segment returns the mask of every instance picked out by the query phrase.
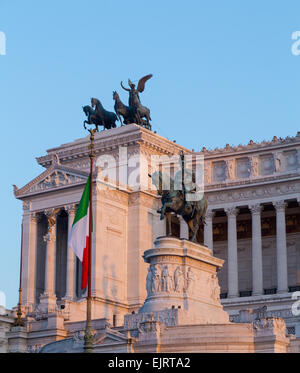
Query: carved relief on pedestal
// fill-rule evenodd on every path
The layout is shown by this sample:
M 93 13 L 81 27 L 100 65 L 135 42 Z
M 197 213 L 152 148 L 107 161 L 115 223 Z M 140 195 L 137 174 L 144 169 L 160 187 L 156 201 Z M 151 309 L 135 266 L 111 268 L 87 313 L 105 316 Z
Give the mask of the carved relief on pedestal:
M 173 278 L 169 270 L 168 265 L 164 265 L 161 274 L 161 291 L 164 292 L 170 292 L 174 290 L 174 287 Z
M 196 277 L 191 267 L 189 267 L 186 274 L 186 282 L 185 291 L 190 294 L 194 292 L 194 285 Z
M 218 281 L 217 275 L 214 273 L 209 276 L 207 282 L 208 282 L 208 286 L 210 289 L 210 295 L 213 301 L 218 302 L 220 301 L 220 287 Z
M 153 295 L 156 293 L 161 292 L 171 293 L 172 292 L 181 293 L 185 292 L 192 293 L 194 288 L 194 284 L 196 277 L 190 266 L 185 274 L 181 265 L 177 265 L 175 270 L 173 265 L 168 265 L 166 264 L 162 266 L 157 264 L 149 266 L 148 273 L 146 279 L 146 288 L 148 296 Z
M 180 266 L 177 266 L 174 273 L 174 291 L 177 292 L 182 292 L 184 288 L 184 275 L 182 271 L 181 270 Z

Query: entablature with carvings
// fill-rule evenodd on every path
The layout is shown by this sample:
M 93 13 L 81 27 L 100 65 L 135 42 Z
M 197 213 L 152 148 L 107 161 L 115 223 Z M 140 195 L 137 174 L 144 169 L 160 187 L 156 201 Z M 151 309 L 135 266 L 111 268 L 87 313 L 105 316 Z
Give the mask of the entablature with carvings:
M 96 156 L 102 153 L 112 153 L 117 159 L 118 155 L 118 148 L 122 146 L 127 147 L 130 154 L 131 149 L 135 147 L 137 151 L 143 148 L 148 148 L 150 153 L 154 151 L 163 154 L 179 154 L 182 149 L 186 153 L 191 153 L 191 151 L 165 138 L 135 124 L 128 125 L 106 131 L 102 131 L 95 134 L 95 152 Z M 89 147 L 89 137 L 85 137 L 85 138 L 77 140 L 71 143 L 64 144 L 58 147 L 47 150 L 48 154 L 37 158 L 37 162 L 44 167 L 48 167 L 52 165 L 53 159 L 53 155 L 57 154 L 62 164 L 68 164 L 83 159 L 88 161 Z
M 218 191 L 220 190 L 207 191 L 206 193 L 209 206 L 214 209 L 226 206 L 238 206 L 247 205 L 256 201 L 260 203 L 265 203 L 280 200 L 296 199 L 299 200 L 300 194 L 300 178 L 297 180 L 273 183 L 264 183 L 257 185 L 253 185 Z
M 247 149 L 243 151 L 226 153 L 225 149 L 222 154 L 210 155 L 204 152 L 205 167 L 204 174 L 205 184 L 207 189 L 214 188 L 226 188 L 232 185 L 240 185 L 248 183 L 267 182 L 274 180 L 280 180 L 300 177 L 300 136 L 296 136 L 295 141 L 290 141 L 282 143 L 275 142 L 274 144 L 263 146 L 258 149 Z

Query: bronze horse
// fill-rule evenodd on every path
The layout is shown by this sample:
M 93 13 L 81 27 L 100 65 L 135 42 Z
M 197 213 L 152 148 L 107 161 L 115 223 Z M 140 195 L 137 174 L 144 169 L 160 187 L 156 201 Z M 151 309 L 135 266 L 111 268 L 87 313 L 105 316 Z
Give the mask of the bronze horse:
M 83 107 L 82 107 L 84 112 L 87 117 L 87 120 L 84 121 L 84 128 L 87 129 L 86 124 L 92 125 L 93 124 L 96 126 L 97 132 L 99 131 L 98 126 L 103 124 L 101 120 L 97 115 L 95 110 L 88 105 L 87 105 Z
M 130 106 L 126 106 L 126 105 L 122 103 L 118 94 L 116 91 L 113 91 L 113 98 L 115 101 L 114 109 L 122 125 L 121 115 L 123 118 L 123 123 L 126 124 L 135 123 L 136 121 L 134 111 L 132 107 Z
M 104 129 L 107 129 L 116 128 L 116 121 L 119 120 L 115 113 L 105 110 L 101 103 L 98 99 L 94 98 L 91 98 L 91 105 L 93 109 L 95 106 L 95 115 L 100 119 L 102 126 L 103 124 Z
M 186 201 L 185 194 L 182 190 L 175 190 L 174 185 L 174 181 L 168 174 L 157 171 L 150 175 L 152 182 L 156 187 L 160 196 L 161 194 L 162 208 L 158 211 L 161 215 L 161 221 L 166 215 L 168 224 L 168 235 L 172 235 L 171 224 L 171 213 L 173 212 L 176 214 L 181 215 L 188 225 L 192 233 L 191 241 L 196 242 L 196 237 L 200 226 L 205 224 L 205 218 L 207 206 L 207 202 L 205 196 L 203 195 L 202 199 L 198 201 Z M 168 190 L 164 189 L 164 185 L 168 185 L 164 179 L 164 178 L 169 177 L 169 186 Z

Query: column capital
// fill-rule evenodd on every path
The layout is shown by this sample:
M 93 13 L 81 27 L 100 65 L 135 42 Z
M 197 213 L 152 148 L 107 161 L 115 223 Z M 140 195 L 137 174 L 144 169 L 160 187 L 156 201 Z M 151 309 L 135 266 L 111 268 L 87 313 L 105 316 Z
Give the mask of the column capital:
M 273 204 L 276 210 L 279 211 L 285 211 L 285 209 L 287 205 L 287 203 L 283 200 L 279 201 L 273 202 Z
M 37 224 L 39 221 L 40 217 L 37 212 L 31 212 L 30 216 L 31 220 L 32 223 Z
M 250 211 L 251 211 L 252 214 L 260 214 L 263 209 L 263 206 L 258 203 L 256 204 L 252 204 L 248 206 Z
M 225 210 L 227 216 L 230 217 L 236 217 L 238 215 L 239 211 L 239 209 L 235 207 L 228 207 L 223 209 Z
M 59 208 L 51 208 L 49 209 L 44 210 L 44 214 L 46 215 L 48 222 L 48 233 L 52 232 L 53 230 L 54 225 L 55 227 L 57 215 L 61 209 Z
M 23 201 L 23 211 L 26 212 L 30 211 L 31 206 L 31 202 L 29 201 Z
M 76 210 L 76 204 L 74 203 L 72 204 L 71 204 L 64 206 L 66 212 L 70 215 L 75 214 Z

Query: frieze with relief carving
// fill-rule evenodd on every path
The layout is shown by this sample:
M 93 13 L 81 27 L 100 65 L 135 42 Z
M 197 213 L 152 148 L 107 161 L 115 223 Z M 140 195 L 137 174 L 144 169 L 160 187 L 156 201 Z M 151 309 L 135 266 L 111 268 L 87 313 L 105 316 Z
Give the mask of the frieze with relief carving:
M 194 284 L 196 280 L 196 275 L 190 266 L 185 272 L 182 266 L 178 265 L 164 264 L 162 265 L 158 264 L 154 265 L 152 264 L 148 269 L 148 273 L 146 279 L 146 288 L 148 296 L 154 295 L 154 294 L 159 292 L 172 293 L 181 293 L 185 292 L 192 293 L 194 290 Z
M 300 182 L 291 182 L 283 184 L 275 185 L 274 184 L 257 187 L 253 186 L 250 188 L 244 188 L 243 190 L 237 191 L 208 192 L 207 193 L 208 202 L 212 205 L 215 203 L 235 202 L 239 202 L 242 200 L 260 199 L 264 197 L 273 197 L 295 193 L 300 192 Z

